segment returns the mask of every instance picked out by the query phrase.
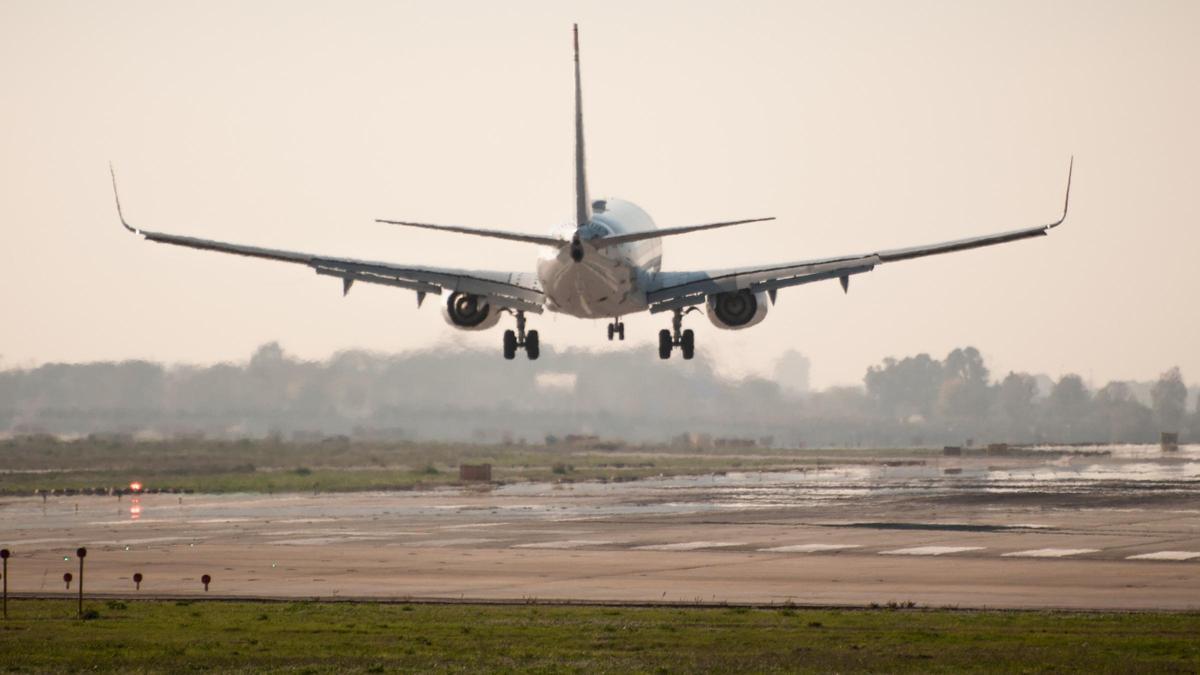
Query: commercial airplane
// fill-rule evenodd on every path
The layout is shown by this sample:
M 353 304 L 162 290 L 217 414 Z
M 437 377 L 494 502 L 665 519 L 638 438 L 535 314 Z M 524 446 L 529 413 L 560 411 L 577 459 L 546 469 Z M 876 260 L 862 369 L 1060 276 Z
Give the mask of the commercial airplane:
M 649 215 L 635 204 L 616 198 L 590 199 L 586 176 L 578 29 L 574 29 L 575 122 L 575 221 L 552 228 L 548 235 L 524 234 L 498 230 L 381 219 L 376 222 L 530 243 L 542 247 L 535 273 L 450 269 L 341 258 L 236 244 L 145 230 L 130 225 L 123 215 L 113 172 L 113 186 L 119 218 L 126 229 L 154 242 L 306 265 L 321 275 L 341 278 L 345 295 L 356 282 L 382 284 L 415 291 L 419 307 L 427 295 L 448 292 L 443 314 L 449 325 L 462 330 L 484 330 L 497 324 L 506 312 L 515 318 L 515 329 L 503 332 L 503 356 L 511 360 L 521 348 L 529 359 L 538 359 L 540 348 L 538 330 L 526 330 L 526 313 L 540 314 L 547 310 L 589 319 L 608 318 L 608 340 L 626 337 L 622 317 L 644 311 L 672 314 L 671 328 L 659 332 L 659 357 L 666 360 L 677 347 L 684 359 L 693 359 L 695 347 L 694 331 L 682 328 L 683 318 L 704 304 L 709 320 L 719 329 L 741 330 L 762 322 L 779 289 L 836 278 L 847 292 L 851 276 L 867 272 L 884 263 L 970 249 L 1044 235 L 1064 222 L 1067 214 L 1073 158 L 1069 167 L 1063 213 L 1057 221 L 1046 225 L 922 246 L 819 259 L 715 270 L 662 271 L 661 238 L 771 219 L 755 218 L 658 229 Z

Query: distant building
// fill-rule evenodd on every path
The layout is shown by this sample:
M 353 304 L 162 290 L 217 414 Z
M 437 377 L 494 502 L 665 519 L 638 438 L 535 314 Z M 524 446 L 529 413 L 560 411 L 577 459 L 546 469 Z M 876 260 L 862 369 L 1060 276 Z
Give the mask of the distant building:
M 459 465 L 459 480 L 464 482 L 471 481 L 477 481 L 490 482 L 492 479 L 492 467 L 490 463 L 486 463 L 477 465 L 465 464 Z

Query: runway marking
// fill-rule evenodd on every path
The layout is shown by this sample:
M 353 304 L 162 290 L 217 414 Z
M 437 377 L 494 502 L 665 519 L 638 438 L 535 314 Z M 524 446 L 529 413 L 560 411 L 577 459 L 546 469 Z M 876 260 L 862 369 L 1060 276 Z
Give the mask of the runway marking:
M 742 542 L 692 541 L 694 542 L 687 542 L 668 544 L 658 544 L 639 546 L 633 548 L 636 550 L 671 551 L 689 551 L 701 549 L 739 546 L 746 545 Z
M 130 546 L 153 543 L 158 543 L 170 541 L 196 541 L 202 537 L 196 536 L 163 536 L 161 537 L 153 537 L 133 539 L 122 539 L 98 541 L 91 541 L 89 545 L 98 546 Z
M 444 547 L 474 545 L 492 542 L 497 540 L 490 538 L 453 538 L 449 539 L 433 540 L 406 543 L 402 545 L 413 547 L 435 547 L 439 548 Z
M 25 545 L 43 544 L 75 541 L 67 538 L 44 538 L 42 539 L 19 540 L 4 542 L 10 546 L 17 547 Z
M 1200 557 L 1200 552 L 1190 551 L 1160 551 L 1156 552 L 1129 556 L 1125 559 L 1132 560 L 1156 560 L 1185 561 Z
M 616 542 L 609 540 L 564 540 L 562 541 L 555 541 L 518 544 L 511 547 L 513 548 L 542 549 L 572 549 L 584 547 L 610 545 Z
M 321 523 L 336 522 L 342 519 L 337 518 L 327 518 L 315 517 L 313 518 L 294 518 L 268 521 L 275 524 L 306 523 Z
M 1042 548 L 1044 549 L 1037 549 L 1013 552 L 1002 554 L 1002 557 L 1023 557 L 1046 558 L 1052 558 L 1072 556 L 1082 554 L 1098 552 L 1098 549 L 1085 548 L 1079 549 Z
M 477 528 L 488 527 L 507 525 L 511 524 L 507 522 L 489 522 L 485 523 L 472 523 L 453 525 L 440 526 L 438 529 L 448 530 Z
M 861 547 L 861 545 L 845 544 L 800 544 L 758 549 L 763 552 L 800 553 L 817 553 L 831 551 L 848 549 Z
M 918 547 L 905 548 L 885 551 L 881 551 L 879 555 L 900 555 L 923 556 L 936 556 L 976 550 L 981 550 L 985 547 L 973 546 L 924 546 Z
M 315 537 L 279 540 L 268 542 L 269 544 L 274 545 L 302 546 L 323 545 L 338 543 L 366 543 L 377 540 L 387 538 L 384 536 L 368 537 L 360 536 L 326 536 L 324 537 Z
M 252 522 L 260 519 L 241 517 L 220 517 L 218 518 L 190 519 L 185 518 L 180 521 L 185 525 L 204 524 L 220 524 L 231 523 Z

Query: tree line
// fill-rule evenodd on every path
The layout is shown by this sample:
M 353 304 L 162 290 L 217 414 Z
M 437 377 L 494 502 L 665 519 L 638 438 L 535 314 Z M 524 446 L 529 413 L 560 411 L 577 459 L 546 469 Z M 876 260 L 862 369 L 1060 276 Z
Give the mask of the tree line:
M 272 342 L 257 349 L 247 362 L 200 366 L 166 366 L 145 361 L 57 364 L 0 370 L 0 432 L 74 434 L 98 432 L 196 434 L 229 438 L 272 434 L 333 435 L 492 441 L 581 433 L 638 441 L 662 441 L 686 431 L 752 438 L 772 437 L 778 445 L 843 446 L 923 446 L 974 442 L 1043 443 L 1154 443 L 1161 431 L 1179 431 L 1185 440 L 1200 440 L 1200 418 L 1177 367 L 1148 382 L 1111 382 L 1095 390 L 1073 373 L 1056 379 L 1017 371 L 994 378 L 977 348 L 957 348 L 940 360 L 925 354 L 884 360 L 866 370 L 862 385 L 804 392 L 765 378 L 724 379 L 704 361 L 662 362 L 640 352 L 547 351 L 542 360 L 513 366 L 490 353 L 446 350 L 392 354 L 346 351 L 319 362 L 296 359 Z

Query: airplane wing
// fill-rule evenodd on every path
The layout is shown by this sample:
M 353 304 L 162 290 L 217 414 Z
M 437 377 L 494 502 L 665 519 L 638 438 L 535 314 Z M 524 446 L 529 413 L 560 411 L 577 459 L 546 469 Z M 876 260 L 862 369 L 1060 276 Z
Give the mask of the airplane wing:
M 114 174 L 113 180 L 114 194 L 121 223 L 128 230 L 153 242 L 305 265 L 315 270 L 317 274 L 340 278 L 343 282 L 343 293 L 347 293 L 355 282 L 382 284 L 416 291 L 419 306 L 427 294 L 439 295 L 444 291 L 465 293 L 482 296 L 496 306 L 542 314 L 545 297 L 535 274 L 404 266 L 389 263 L 325 256 L 301 252 L 266 248 L 145 230 L 130 225 L 123 216 Z
M 838 277 L 844 289 L 848 289 L 850 276 L 871 271 L 880 264 L 994 245 L 1044 235 L 1064 222 L 1067 214 L 1073 158 L 1072 160 L 1062 215 L 1057 221 L 1045 225 L 928 245 L 789 263 L 708 271 L 664 272 L 657 276 L 655 285 L 648 290 L 649 312 L 656 313 L 704 303 L 708 296 L 726 292 L 745 290 L 769 293 L 772 300 L 779 289 Z

